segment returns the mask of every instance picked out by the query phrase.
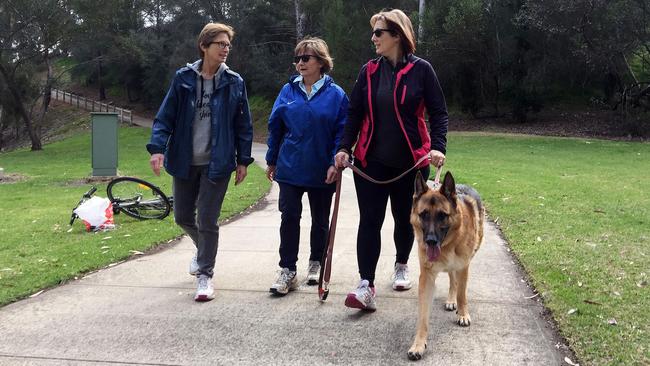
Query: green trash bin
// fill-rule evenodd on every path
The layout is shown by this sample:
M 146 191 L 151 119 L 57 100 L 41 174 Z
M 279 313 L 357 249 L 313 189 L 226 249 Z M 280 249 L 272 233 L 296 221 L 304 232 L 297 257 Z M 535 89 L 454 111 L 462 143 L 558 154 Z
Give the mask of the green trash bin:
M 92 176 L 116 176 L 118 163 L 118 113 L 94 112 L 91 115 L 92 147 L 91 145 Z

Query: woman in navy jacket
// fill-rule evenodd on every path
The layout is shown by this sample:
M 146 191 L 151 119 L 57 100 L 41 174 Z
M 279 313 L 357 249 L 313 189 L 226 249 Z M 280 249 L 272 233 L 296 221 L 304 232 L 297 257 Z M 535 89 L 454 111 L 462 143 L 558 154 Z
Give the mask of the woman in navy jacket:
M 317 284 L 322 256 L 326 245 L 330 209 L 337 172 L 334 166 L 334 156 L 345 126 L 348 104 L 348 99 L 343 90 L 326 73 L 334 66 L 326 43 L 318 38 L 307 38 L 298 43 L 295 49 L 295 65 L 299 75 L 291 77 L 289 83 L 284 85 L 274 104 L 268 123 L 267 177 L 278 182 L 280 188 L 279 207 L 281 214 L 280 239 L 280 274 L 270 289 L 271 293 L 282 296 L 297 287 L 296 264 L 298 259 L 302 195 L 307 192 L 312 218 L 310 241 L 311 252 L 309 260 L 307 284 Z
M 354 147 L 355 166 L 377 180 L 390 180 L 412 167 L 422 158 L 428 156 L 431 163 L 440 168 L 445 160 L 448 119 L 444 96 L 433 68 L 428 62 L 413 55 L 415 48 L 415 39 L 411 21 L 400 9 L 376 13 L 369 22 L 373 29 L 371 39 L 380 57 L 370 61 L 362 67 L 352 92 L 347 122 L 344 134 L 336 156 L 336 166 L 342 168 L 349 158 Z M 414 239 L 413 230 L 409 221 L 416 169 L 391 184 L 374 184 L 355 174 L 354 178 L 360 214 L 357 242 L 357 258 L 361 280 L 359 286 L 346 297 L 345 306 L 368 310 L 375 310 L 375 272 L 381 249 L 381 238 L 380 233 L 389 197 L 391 202 L 391 210 L 395 223 L 394 238 L 397 255 L 395 261 L 392 286 L 394 290 L 407 290 L 411 288 L 407 264 Z M 426 160 L 417 165 L 423 176 L 429 177 L 429 164 Z M 424 116 L 425 108 L 429 116 L 428 131 Z
M 196 254 L 190 263 L 189 273 L 198 277 L 195 301 L 208 301 L 214 298 L 212 279 L 218 243 L 219 228 L 217 223 L 231 174 L 235 171 L 235 184 L 241 183 L 247 175 L 247 167 L 253 160 L 251 153 L 253 132 L 245 85 L 240 75 L 229 69 L 225 62 L 232 48 L 233 28 L 219 23 L 208 23 L 199 34 L 197 45 L 201 59 L 178 70 L 153 122 L 151 138 L 147 148 L 151 155 L 150 164 L 155 174 L 159 176 L 162 165 L 173 178 L 174 212 L 175 221 L 190 237 L 197 248 Z

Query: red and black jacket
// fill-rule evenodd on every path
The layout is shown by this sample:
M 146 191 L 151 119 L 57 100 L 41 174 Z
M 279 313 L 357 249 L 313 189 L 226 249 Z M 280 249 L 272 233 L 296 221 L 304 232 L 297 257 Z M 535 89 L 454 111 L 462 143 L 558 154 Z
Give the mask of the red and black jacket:
M 437 150 L 446 154 L 446 137 L 448 126 L 448 114 L 443 93 L 436 75 L 430 63 L 411 54 L 407 56 L 407 61 L 396 75 L 393 96 L 393 104 L 397 120 L 410 148 L 414 163 L 431 150 Z M 381 57 L 370 61 L 362 67 L 351 94 L 347 121 L 342 139 L 338 149 L 350 152 L 355 144 L 354 156 L 364 167 L 366 164 L 366 156 L 373 137 L 375 107 L 375 98 L 379 77 L 378 70 L 381 64 Z M 424 111 L 426 107 L 429 117 L 429 132 L 424 119 Z M 425 161 L 419 167 L 426 166 L 429 162 Z

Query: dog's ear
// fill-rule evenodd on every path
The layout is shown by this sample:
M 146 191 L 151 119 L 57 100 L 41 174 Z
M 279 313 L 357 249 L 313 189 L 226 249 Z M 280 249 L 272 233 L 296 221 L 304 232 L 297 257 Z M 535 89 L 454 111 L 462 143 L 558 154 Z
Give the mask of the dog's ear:
M 448 200 L 455 204 L 456 200 L 456 191 L 455 182 L 453 176 L 451 172 L 447 171 L 444 178 L 441 186 L 440 191 Z
M 426 181 L 423 177 L 420 171 L 417 171 L 415 181 L 414 199 L 420 196 L 424 193 L 428 191 L 428 187 L 426 183 Z

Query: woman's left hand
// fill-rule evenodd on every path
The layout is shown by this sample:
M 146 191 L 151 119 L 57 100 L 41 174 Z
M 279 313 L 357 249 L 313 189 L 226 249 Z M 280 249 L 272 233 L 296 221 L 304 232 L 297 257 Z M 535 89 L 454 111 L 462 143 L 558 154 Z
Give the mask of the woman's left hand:
M 446 159 L 445 154 L 439 151 L 435 150 L 431 150 L 429 154 L 431 164 L 439 168 L 444 165 Z
M 334 183 L 337 180 L 338 170 L 335 166 L 330 166 L 327 172 L 327 175 L 325 183 L 328 184 Z

